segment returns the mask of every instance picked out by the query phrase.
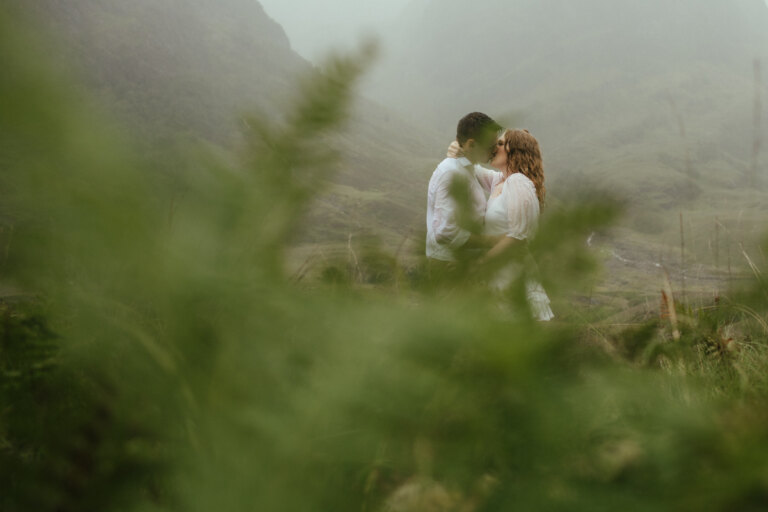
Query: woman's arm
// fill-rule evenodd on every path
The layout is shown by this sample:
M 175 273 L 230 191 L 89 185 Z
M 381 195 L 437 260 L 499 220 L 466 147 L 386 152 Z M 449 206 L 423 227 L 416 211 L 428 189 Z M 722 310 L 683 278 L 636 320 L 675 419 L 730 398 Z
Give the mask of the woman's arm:
M 479 263 L 484 264 L 497 258 L 498 257 L 507 253 L 509 249 L 515 246 L 520 246 L 524 245 L 526 241 L 506 236 L 501 236 L 497 243 L 480 259 Z
M 507 238 L 502 235 L 496 236 L 490 235 L 476 234 L 472 234 L 469 239 L 465 247 L 475 249 L 485 249 L 494 248 L 503 238 Z
M 463 152 L 460 145 L 459 145 L 458 141 L 453 141 L 449 146 L 446 157 L 451 158 L 460 158 L 464 156 Z
M 493 260 L 502 255 L 509 255 L 513 247 L 525 247 L 528 239 L 534 231 L 538 222 L 539 206 L 534 185 L 525 177 L 521 175 L 512 175 L 504 182 L 501 200 L 506 204 L 507 222 L 507 234 L 481 259 L 483 263 Z

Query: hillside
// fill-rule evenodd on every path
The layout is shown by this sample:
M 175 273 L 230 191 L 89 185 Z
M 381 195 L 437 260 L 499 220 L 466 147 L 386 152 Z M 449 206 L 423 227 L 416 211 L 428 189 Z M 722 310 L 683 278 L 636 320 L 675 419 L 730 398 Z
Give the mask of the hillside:
M 453 120 L 466 111 L 483 110 L 506 121 L 507 125 L 528 127 L 541 141 L 552 202 L 577 190 L 605 190 L 622 198 L 628 209 L 622 228 L 614 233 L 612 248 L 628 260 L 641 259 L 653 270 L 655 262 L 679 261 L 679 212 L 684 214 L 690 254 L 703 264 L 712 265 L 715 218 L 721 222 L 731 240 L 748 240 L 763 232 L 768 196 L 751 186 L 754 171 L 765 186 L 768 182 L 768 115 L 768 8 L 762 0 L 654 0 L 643 2 L 596 0 L 478 0 L 467 10 L 459 0 L 414 0 L 403 14 L 397 39 L 391 41 L 385 62 L 367 83 L 366 92 L 388 106 L 440 126 L 446 138 L 451 132 Z M 756 133 L 755 102 L 756 90 L 762 99 L 761 131 Z M 759 62 L 763 81 L 756 87 L 754 61 Z M 754 154 L 755 138 L 761 141 L 763 152 Z
M 491 293 L 482 278 L 497 281 L 518 274 L 515 268 L 472 269 L 468 279 L 398 279 L 400 272 L 370 275 L 329 266 L 322 272 L 329 282 L 298 286 L 284 275 L 284 252 L 308 195 L 279 178 L 315 174 L 327 130 L 337 126 L 354 94 L 345 84 L 360 71 L 356 59 L 342 59 L 304 91 L 302 115 L 288 121 L 281 137 L 258 146 L 259 173 L 245 161 L 223 166 L 202 154 L 193 160 L 198 172 L 182 176 L 188 195 L 166 223 L 167 189 L 133 150 L 72 86 L 32 31 L 0 9 L 0 212 L 15 211 L 13 226 L 0 222 L 0 280 L 28 293 L 9 297 L 0 285 L 0 509 L 4 512 L 273 512 L 469 512 L 550 511 L 589 512 L 756 512 L 765 510 L 768 497 L 768 285 L 758 274 L 745 283 L 745 294 L 702 305 L 696 301 L 615 300 L 621 315 L 607 317 L 591 295 L 575 301 L 570 294 L 590 275 L 588 234 L 609 213 L 600 207 L 572 210 L 533 244 L 540 272 L 525 257 L 521 277 L 543 277 L 557 316 L 549 325 L 531 320 L 524 278 L 504 293 Z M 380 134 L 371 141 L 386 155 L 390 127 L 372 111 L 364 117 Z M 380 173 L 393 181 L 398 173 L 390 166 Z
M 658 206 L 678 199 L 692 173 L 684 159 L 685 147 L 690 146 L 693 171 L 699 171 L 716 185 L 731 185 L 750 168 L 753 135 L 754 60 L 768 55 L 768 9 L 762 0 L 613 2 L 597 0 L 576 3 L 563 0 L 482 0 L 472 5 L 472 23 L 454 14 L 460 10 L 460 1 L 414 1 L 402 20 L 404 35 L 391 47 L 388 60 L 369 83 L 369 93 L 387 104 L 446 127 L 463 111 L 482 109 L 528 127 L 541 138 L 554 178 L 584 174 L 608 182 L 617 190 L 630 194 L 652 194 Z M 663 191 L 654 185 L 662 175 L 668 179 Z M 642 177 L 642 171 L 650 165 L 658 170 Z M 725 171 L 734 173 L 728 178 L 717 178 L 715 174 Z M 627 186 L 627 174 L 634 175 Z
M 279 25 L 268 18 L 257 2 L 233 0 L 215 3 L 219 8 L 214 9 L 212 2 L 175 0 L 160 2 L 140 0 L 130 2 L 79 0 L 64 2 L 44 1 L 24 4 L 58 44 L 57 50 L 77 67 L 87 86 L 98 94 L 110 109 L 145 133 L 187 132 L 220 142 L 228 142 L 237 126 L 231 122 L 235 109 L 250 108 L 268 109 L 277 94 L 286 89 L 295 74 L 309 65 L 291 51 L 287 38 Z
M 38 26 L 44 28 L 62 59 L 75 69 L 87 91 L 132 131 L 161 160 L 178 138 L 199 140 L 230 153 L 235 150 L 242 124 L 238 119 L 251 112 L 278 123 L 297 90 L 298 81 L 312 70 L 312 66 L 293 51 L 283 29 L 265 13 L 256 0 L 173 0 L 165 1 L 73 0 L 66 2 L 43 0 L 32 3 L 20 3 Z M 343 159 L 341 170 L 329 192 L 322 197 L 308 216 L 309 224 L 296 243 L 323 244 L 346 243 L 349 234 L 373 230 L 394 244 L 411 225 L 421 224 L 425 183 L 434 165 L 435 149 L 443 151 L 444 141 L 411 126 L 372 102 L 359 98 L 348 127 L 333 141 Z

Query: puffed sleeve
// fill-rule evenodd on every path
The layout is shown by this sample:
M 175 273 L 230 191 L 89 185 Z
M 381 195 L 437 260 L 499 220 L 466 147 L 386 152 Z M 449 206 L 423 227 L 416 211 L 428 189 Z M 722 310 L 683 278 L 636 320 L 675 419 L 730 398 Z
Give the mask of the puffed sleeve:
M 533 237 L 538 226 L 540 207 L 533 182 L 522 174 L 513 174 L 505 181 L 502 193 L 504 197 L 508 221 L 507 236 L 513 238 L 523 240 Z

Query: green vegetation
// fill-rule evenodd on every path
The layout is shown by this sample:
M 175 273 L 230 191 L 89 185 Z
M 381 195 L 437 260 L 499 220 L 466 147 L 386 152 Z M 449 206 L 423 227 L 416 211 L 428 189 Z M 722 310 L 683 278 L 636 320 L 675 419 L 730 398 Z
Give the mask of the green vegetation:
M 282 123 L 251 117 L 241 160 L 195 147 L 178 151 L 188 164 L 173 182 L 156 173 L 50 64 L 45 49 L 4 12 L 0 17 L 0 153 L 4 221 L 2 280 L 32 295 L 4 302 L 0 311 L 0 509 L 5 511 L 314 510 L 466 511 L 471 510 L 761 510 L 768 500 L 768 390 L 765 377 L 768 364 L 768 288 L 759 276 L 744 293 L 702 308 L 670 301 L 667 317 L 612 331 L 571 317 L 547 326 L 527 320 L 518 282 L 510 294 L 519 314 L 509 317 L 475 280 L 433 288 L 418 267 L 400 270 L 397 258 L 374 250 L 354 251 L 357 265 L 331 264 L 322 273 L 328 281 L 297 285 L 285 270 L 285 255 L 316 191 L 340 166 L 327 138 L 350 114 L 353 87 L 371 53 L 333 60 L 306 80 Z M 594 199 L 578 206 L 563 201 L 553 207 L 532 249 L 549 292 L 561 301 L 574 289 L 587 287 L 594 264 L 583 242 L 593 230 L 604 230 L 617 211 L 611 203 Z
M 276 126 L 284 121 L 284 113 L 296 99 L 301 75 L 312 72 L 312 66 L 293 52 L 281 27 L 266 15 L 258 2 L 235 0 L 156 1 L 88 0 L 26 2 L 11 0 L 39 29 L 43 27 L 58 60 L 71 69 L 84 93 L 98 100 L 98 105 L 130 131 L 141 155 L 172 183 L 193 164 L 177 154 L 190 146 L 209 146 L 226 159 L 237 160 L 243 151 L 247 113 L 272 121 Z M 335 253 L 335 246 L 345 246 L 350 233 L 373 231 L 385 238 L 389 246 L 397 246 L 406 230 L 423 225 L 421 182 L 426 182 L 434 166 L 434 155 L 442 153 L 447 143 L 427 130 L 417 130 L 385 109 L 356 96 L 347 125 L 332 136 L 332 145 L 338 148 L 341 158 L 334 181 L 339 187 L 328 188 L 314 202 L 305 227 L 293 237 L 298 251 Z
M 347 124 L 327 139 L 341 157 L 332 184 L 315 197 L 300 230 L 295 231 L 287 258 L 293 272 L 316 278 L 325 266 L 349 255 L 349 246 L 375 239 L 404 266 L 416 266 L 424 229 L 424 198 L 428 179 L 451 137 L 457 118 L 477 108 L 531 129 L 542 143 L 552 206 L 573 199 L 565 191 L 606 190 L 627 205 L 615 228 L 598 233 L 593 242 L 606 268 L 601 283 L 575 292 L 607 303 L 632 288 L 655 304 L 662 273 L 657 265 L 665 265 L 678 289 L 685 273 L 686 289 L 707 297 L 752 274 L 743 251 L 762 267 L 766 264 L 759 248 L 767 194 L 748 185 L 753 161 L 754 61 L 767 40 L 761 24 L 768 13 L 761 0 L 745 0 L 733 9 L 728 0 L 684 1 L 671 8 L 660 0 L 624 8 L 601 0 L 578 6 L 564 0 L 515 2 L 515 17 L 494 15 L 511 9 L 506 2 L 486 0 L 475 5 L 477 22 L 461 32 L 467 44 L 451 46 L 459 21 L 450 18 L 460 6 L 418 13 L 424 2 L 415 2 L 403 24 L 402 49 L 386 47 L 372 67 L 373 76 L 364 92 L 384 90 L 385 107 L 355 96 Z M 227 162 L 238 161 L 244 151 L 245 114 L 252 113 L 279 126 L 298 93 L 298 77 L 312 67 L 292 51 L 283 30 L 253 1 L 156 1 L 12 1 L 10 5 L 23 6 L 56 48 L 55 59 L 77 77 L 82 91 L 131 132 L 135 152 L 184 195 L 181 176 L 197 166 L 196 159 L 184 156 L 188 147 L 204 146 Z M 684 213 L 686 256 L 680 259 L 679 212 Z M 456 67 L 471 60 L 475 72 L 455 75 Z M 766 159 L 758 154 L 757 164 L 764 172 Z M 701 16 L 687 16 L 695 4 Z

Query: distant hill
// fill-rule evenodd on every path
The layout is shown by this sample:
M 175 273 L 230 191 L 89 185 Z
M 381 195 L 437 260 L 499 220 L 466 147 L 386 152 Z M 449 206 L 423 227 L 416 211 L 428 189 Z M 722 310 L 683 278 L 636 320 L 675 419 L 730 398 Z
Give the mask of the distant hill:
M 162 153 L 165 145 L 179 136 L 203 139 L 222 148 L 232 148 L 239 132 L 238 117 L 253 111 L 277 120 L 296 91 L 297 78 L 311 70 L 311 65 L 292 51 L 284 31 L 255 0 L 91 0 L 37 0 L 33 3 L 14 0 L 30 13 L 37 26 L 46 30 L 61 57 L 76 68 L 87 90 L 154 149 Z M 345 243 L 350 232 L 376 231 L 394 244 L 411 226 L 422 223 L 426 181 L 446 142 L 429 133 L 412 127 L 397 116 L 368 101 L 359 98 L 347 130 L 335 140 L 343 157 L 343 170 L 329 193 L 320 198 L 309 216 L 311 222 L 299 241 L 311 243 Z
M 752 164 L 755 84 L 753 62 L 762 62 L 762 103 L 768 104 L 768 8 L 763 0 L 579 0 L 478 0 L 469 4 L 458 0 L 414 0 L 403 16 L 397 38 L 391 42 L 387 60 L 368 83 L 367 92 L 389 106 L 452 129 L 452 120 L 465 111 L 481 110 L 506 119 L 513 126 L 526 126 L 541 140 L 554 194 L 569 188 L 573 182 L 588 181 L 624 194 L 637 211 L 676 208 L 685 201 L 716 201 L 722 209 L 732 208 L 723 201 L 747 186 Z M 758 169 L 768 183 L 768 150 Z M 762 111 L 763 141 L 768 142 L 768 119 Z
M 139 124 L 142 132 L 188 132 L 221 142 L 230 139 L 236 126 L 232 121 L 235 111 L 245 108 L 268 109 L 278 95 L 290 85 L 295 74 L 308 68 L 308 64 L 290 50 L 289 42 L 281 27 L 269 18 L 257 2 L 248 0 L 163 0 L 132 0 L 128 2 L 113 0 L 41 0 L 23 4 L 50 33 L 62 54 L 78 67 L 88 86 L 100 95 L 105 104 L 127 121 Z

